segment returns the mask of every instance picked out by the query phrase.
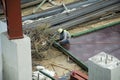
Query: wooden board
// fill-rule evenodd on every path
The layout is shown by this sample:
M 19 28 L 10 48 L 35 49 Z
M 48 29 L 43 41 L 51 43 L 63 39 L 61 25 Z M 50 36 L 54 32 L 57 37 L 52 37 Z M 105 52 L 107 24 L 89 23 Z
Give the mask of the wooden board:
M 75 57 L 81 60 L 86 63 L 88 59 L 89 58 L 101 52 L 103 52 L 103 51 L 116 57 L 119 59 L 120 59 L 120 25 L 115 26 L 111 27 L 101 30 L 88 34 L 78 37 L 74 38 L 73 37 L 70 41 L 71 46 L 70 44 L 70 50 L 69 50 L 74 56 Z

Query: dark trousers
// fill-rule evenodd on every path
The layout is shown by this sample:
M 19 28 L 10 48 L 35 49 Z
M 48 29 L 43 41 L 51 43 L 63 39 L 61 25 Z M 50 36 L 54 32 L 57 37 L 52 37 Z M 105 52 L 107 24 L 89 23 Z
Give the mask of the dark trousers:
M 68 50 L 69 50 L 70 46 L 70 44 L 69 40 L 63 40 L 65 41 L 61 41 L 60 44 L 61 46 Z

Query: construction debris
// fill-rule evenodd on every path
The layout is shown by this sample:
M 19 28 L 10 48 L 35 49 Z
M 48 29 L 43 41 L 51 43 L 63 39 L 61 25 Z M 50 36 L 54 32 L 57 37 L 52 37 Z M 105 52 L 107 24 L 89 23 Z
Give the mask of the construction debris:
M 79 71 L 72 71 L 71 73 L 70 80 L 88 80 L 88 76 L 85 74 Z
M 37 66 L 36 68 L 37 70 L 33 72 L 32 76 L 32 80 L 53 80 L 51 79 L 47 76 L 40 72 L 41 71 L 49 75 L 50 76 L 54 77 L 55 76 L 55 72 L 51 71 L 50 72 L 47 68 L 46 70 L 45 67 L 41 66 Z
M 53 36 L 54 37 L 49 29 L 49 24 L 44 24 L 42 25 L 37 27 L 33 29 L 33 27 L 31 30 L 31 28 L 24 30 L 24 33 L 30 37 L 31 39 L 32 46 L 31 44 L 32 52 L 32 57 L 34 57 L 38 59 L 39 59 L 43 58 L 42 53 L 42 52 L 47 50 L 51 48 L 52 47 L 52 43 L 54 42 Z

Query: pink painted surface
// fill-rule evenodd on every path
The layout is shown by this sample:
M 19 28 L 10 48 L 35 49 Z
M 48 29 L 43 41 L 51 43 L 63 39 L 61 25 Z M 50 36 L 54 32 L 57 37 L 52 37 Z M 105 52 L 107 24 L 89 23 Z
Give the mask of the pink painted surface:
M 74 38 L 73 37 L 70 41 L 71 46 L 70 44 L 70 50 L 69 50 L 74 56 L 75 57 L 85 62 L 89 59 L 87 58 L 89 58 L 103 51 L 116 57 L 119 59 L 120 59 L 120 25 L 116 25 L 118 26 L 111 27 L 101 30 L 88 34 L 78 37 Z

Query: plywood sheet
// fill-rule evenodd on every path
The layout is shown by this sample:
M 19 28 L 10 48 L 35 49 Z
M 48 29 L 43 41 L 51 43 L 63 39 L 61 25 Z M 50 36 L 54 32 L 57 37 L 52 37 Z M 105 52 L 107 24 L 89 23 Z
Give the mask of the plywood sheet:
M 101 30 L 88 34 L 78 37 L 74 38 L 73 37 L 70 41 L 70 45 L 71 43 L 69 51 L 74 55 L 74 57 L 78 58 L 78 59 L 83 61 L 86 62 L 87 62 L 88 58 L 89 58 L 103 51 L 109 54 L 113 55 L 119 59 L 120 59 L 120 25 L 115 26 L 111 27 Z

